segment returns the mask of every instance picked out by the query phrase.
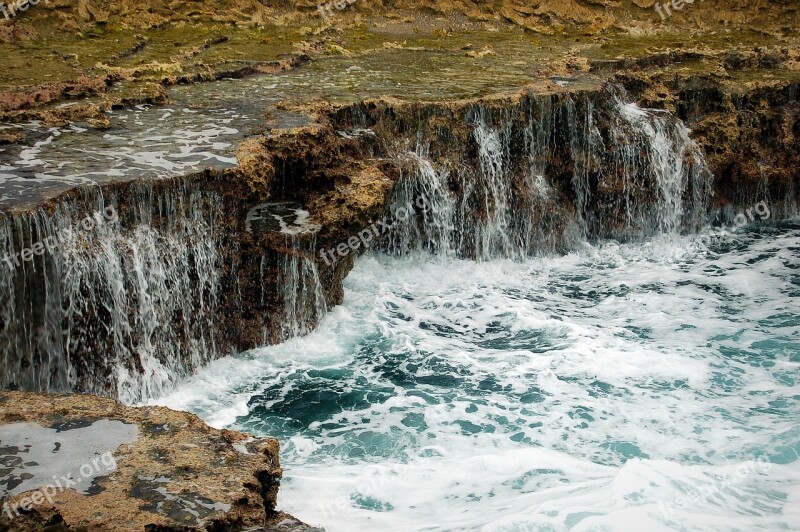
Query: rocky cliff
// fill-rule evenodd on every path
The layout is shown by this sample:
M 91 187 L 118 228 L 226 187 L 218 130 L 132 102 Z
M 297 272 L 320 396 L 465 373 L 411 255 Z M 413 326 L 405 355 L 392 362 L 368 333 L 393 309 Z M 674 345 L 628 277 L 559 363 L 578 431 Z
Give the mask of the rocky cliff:
M 9 446 L 2 462 L 10 512 L 0 517 L 0 530 L 14 517 L 14 529 L 67 528 L 153 530 L 303 529 L 301 524 L 276 510 L 280 474 L 277 442 L 209 428 L 193 416 L 156 408 L 133 409 L 99 395 L 133 404 L 158 396 L 211 360 L 305 334 L 343 297 L 343 282 L 358 255 L 369 249 L 396 255 L 418 250 L 478 260 L 566 252 L 588 239 L 637 240 L 658 233 L 687 234 L 707 224 L 725 224 L 763 200 L 775 219 L 796 215 L 800 190 L 800 57 L 796 1 L 697 0 L 662 17 L 654 0 L 363 1 L 333 3 L 234 1 L 215 3 L 44 0 L 0 22 L 0 205 L 0 389 L 95 394 L 66 396 L 0 391 L 0 442 L 9 430 L 71 453 L 64 463 L 118 466 L 87 477 L 79 489 L 41 488 L 43 459 L 29 460 L 19 445 Z M 232 153 L 213 152 L 217 137 L 203 145 L 200 169 L 150 174 L 133 148 L 153 136 L 137 110 L 171 114 L 197 112 L 175 93 L 194 86 L 217 133 L 233 122 Z M 42 149 L 73 131 L 93 131 L 77 180 L 61 179 L 59 160 L 36 170 Z M 276 86 L 288 73 L 298 74 L 279 98 L 259 84 L 248 84 L 235 98 L 214 89 L 216 81 L 260 76 Z M 102 157 L 113 142 L 123 143 L 125 173 Z M 187 131 L 180 123 L 175 138 L 164 135 L 164 144 L 181 142 Z M 93 440 L 94 455 L 75 454 Z M 124 125 L 112 112 L 132 111 Z M 69 173 L 75 151 L 61 162 Z M 235 119 L 211 110 L 236 110 Z
M 17 268 L 3 276 L 3 386 L 10 388 L 91 392 L 136 401 L 159 395 L 176 381 L 212 359 L 307 332 L 342 295 L 342 284 L 355 256 L 372 247 L 396 254 L 419 248 L 478 259 L 499 254 L 511 257 L 568 250 L 584 238 L 639 238 L 662 231 L 691 231 L 710 221 L 729 221 L 736 212 L 767 198 L 777 218 L 797 212 L 798 82 L 783 80 L 747 85 L 726 84 L 702 75 L 670 80 L 669 65 L 659 74 L 629 71 L 611 78 L 588 73 L 563 86 L 548 80 L 516 93 L 471 100 L 434 103 L 381 99 L 352 104 L 304 104 L 294 110 L 308 113 L 311 124 L 246 140 L 238 150 L 239 167 L 154 182 L 118 182 L 85 191 L 75 189 L 50 199 L 42 206 L 10 210 L 4 219 L 4 248 L 12 254 L 110 204 L 119 212 L 120 221 L 98 235 L 78 235 L 68 248 L 34 257 L 31 268 Z M 411 216 L 397 214 L 407 206 Z

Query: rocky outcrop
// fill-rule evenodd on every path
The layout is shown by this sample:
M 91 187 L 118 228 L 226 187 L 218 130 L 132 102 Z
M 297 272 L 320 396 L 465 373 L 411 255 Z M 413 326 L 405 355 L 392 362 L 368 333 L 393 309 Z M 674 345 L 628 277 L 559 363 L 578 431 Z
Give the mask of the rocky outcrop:
M 766 40 L 796 39 L 800 18 L 795 1 L 747 2 L 736 0 L 708 0 L 684 3 L 664 19 L 655 8 L 669 2 L 601 0 L 496 0 L 488 2 L 433 0 L 330 2 L 295 0 L 289 3 L 245 1 L 173 3 L 116 1 L 76 2 L 69 0 L 44 0 L 8 18 L 0 17 L 0 32 L 6 75 L 0 82 L 0 121 L 42 120 L 55 125 L 71 118 L 99 118 L 103 111 L 114 106 L 163 101 L 163 86 L 207 81 L 291 69 L 315 56 L 361 53 L 348 50 L 348 40 L 362 52 L 364 41 L 395 46 L 426 33 L 445 40 L 467 29 L 471 35 L 481 32 L 524 32 L 544 36 L 536 46 L 564 48 L 555 55 L 561 64 L 584 60 L 577 57 L 589 47 L 607 47 L 614 51 L 632 37 L 651 36 L 647 44 L 681 49 L 683 40 L 691 40 L 701 47 L 723 40 L 730 31 L 741 32 L 748 41 L 753 31 Z M 480 51 L 468 50 L 466 54 L 481 60 L 493 54 L 491 37 Z M 57 108 L 54 103 L 88 97 L 91 105 Z M 365 27 L 382 35 L 387 42 L 363 34 Z M 48 69 L 33 68 L 32 60 L 47 61 Z
M 88 392 L 137 401 L 160 394 L 210 360 L 260 345 L 279 342 L 312 329 L 328 308 L 342 301 L 342 284 L 357 255 L 369 247 L 400 254 L 418 248 L 476 258 L 562 252 L 584 238 L 638 238 L 664 230 L 688 230 L 702 224 L 709 209 L 721 219 L 767 198 L 777 218 L 795 212 L 797 201 L 798 118 L 795 81 L 727 85 L 692 77 L 684 81 L 632 70 L 619 78 L 636 98 L 651 106 L 672 108 L 693 127 L 699 151 L 686 129 L 669 114 L 641 110 L 601 77 L 585 76 L 564 87 L 548 82 L 517 93 L 456 102 L 423 103 L 384 98 L 353 104 L 318 104 L 294 108 L 310 114 L 311 124 L 248 140 L 238 149 L 239 168 L 152 182 L 122 182 L 65 194 L 6 213 L 3 229 L 4 247 L 11 255 L 111 204 L 119 214 L 119 222 L 96 234 L 78 234 L 55 254 L 34 255 L 30 267 L 6 270 L 0 279 L 3 374 L 2 385 L 7 388 Z M 412 217 L 398 221 L 399 208 L 417 206 Z
M 257 74 L 272 74 L 292 69 L 309 61 L 311 57 L 303 51 L 294 51 L 289 57 L 272 61 L 250 61 L 233 65 L 227 62 L 219 62 L 209 65 L 189 65 L 179 59 L 173 59 L 167 64 L 157 63 L 134 67 L 117 67 L 105 65 L 99 68 L 103 74 L 82 75 L 68 81 L 52 82 L 24 86 L 0 93 L 0 121 L 7 123 L 20 123 L 39 120 L 50 126 L 63 126 L 77 120 L 87 120 L 92 127 L 104 129 L 100 124 L 108 123 L 105 113 L 110 110 L 141 105 L 162 105 L 170 101 L 165 87 L 173 85 L 216 81 L 222 79 L 236 79 Z M 123 81 L 129 83 L 120 92 L 108 94 L 113 87 Z M 85 100 L 65 107 L 53 105 L 66 100 Z M 86 103 L 89 98 L 92 102 Z
M 793 213 L 798 191 L 798 169 L 800 163 L 800 52 L 793 47 L 776 46 L 714 53 L 706 53 L 665 61 L 657 69 L 652 62 L 642 61 L 637 64 L 625 64 L 625 71 L 616 75 L 634 97 L 644 105 L 668 109 L 681 119 L 692 131 L 692 136 L 702 148 L 710 169 L 715 176 L 715 191 L 714 204 L 717 208 L 750 206 L 761 200 L 768 200 L 786 217 Z M 685 73 L 687 62 L 695 72 Z
M 357 255 L 369 247 L 395 254 L 420 249 L 478 259 L 496 256 L 515 257 L 568 250 L 584 238 L 638 238 L 661 231 L 691 231 L 711 217 L 717 221 L 766 199 L 777 217 L 793 214 L 797 201 L 799 52 L 792 32 L 780 26 L 798 14 L 790 1 L 748 6 L 735 1 L 694 3 L 674 18 L 726 5 L 772 19 L 773 36 L 707 31 L 699 37 L 688 32 L 638 39 L 609 32 L 589 44 L 584 36 L 611 19 L 623 20 L 632 33 L 648 33 L 633 23 L 647 2 L 430 2 L 355 3 L 336 10 L 344 28 L 367 12 L 378 31 L 336 29 L 332 20 L 290 28 L 292 16 L 312 16 L 316 4 L 301 1 L 283 7 L 264 4 L 180 5 L 169 15 L 163 5 L 119 2 L 72 6 L 54 1 L 33 7 L 5 26 L 45 28 L 53 16 L 83 31 L 58 42 L 55 75 L 45 83 L 23 83 L 0 94 L 0 112 L 7 121 L 43 120 L 51 125 L 81 118 L 81 127 L 109 128 L 104 109 L 142 103 L 161 105 L 169 98 L 164 86 L 294 68 L 320 55 L 422 51 L 469 59 L 468 69 L 490 60 L 512 67 L 521 53 L 543 54 L 524 90 L 469 99 L 425 102 L 385 97 L 346 102 L 282 102 L 277 110 L 308 117 L 304 126 L 255 134 L 238 146 L 238 167 L 154 180 L 142 178 L 75 188 L 54 182 L 16 199 L 0 218 L 0 334 L 1 388 L 95 393 L 134 402 L 160 394 L 213 359 L 308 332 L 343 295 L 343 282 Z M 543 53 L 541 40 L 518 40 L 504 59 L 492 55 L 493 32 L 473 33 L 462 43 L 453 20 L 440 16 L 450 9 L 464 14 L 460 28 L 507 29 L 509 25 L 540 26 L 560 35 L 552 52 Z M 41 246 L 110 207 L 118 213 L 118 221 L 91 232 L 72 231 L 52 253 Z M 22 127 L 0 131 L 0 144 L 41 140 Z M 30 49 L 8 44 L 5 65 L 23 66 Z M 397 41 L 421 28 L 437 38 L 408 44 Z M 407 221 L 395 219 L 405 205 L 417 209 Z M 32 69 L 9 68 L 8 84 Z M 142 30 L 169 18 L 174 24 Z M 258 27 L 272 16 L 278 27 Z
M 29 194 L 1 212 L 0 223 L 0 389 L 94 393 L 136 403 L 161 394 L 214 359 L 310 332 L 329 308 L 343 301 L 343 282 L 359 254 L 370 248 L 397 255 L 418 249 L 476 259 L 565 252 L 586 239 L 637 239 L 660 232 L 691 231 L 708 222 L 722 222 L 764 200 L 775 219 L 797 214 L 800 185 L 800 55 L 797 48 L 798 6 L 791 0 L 756 3 L 740 0 L 689 2 L 662 21 L 652 0 L 341 1 L 332 14 L 320 15 L 316 1 L 191 3 L 49 0 L 0 25 L 6 77 L 0 80 L 0 121 L 108 127 L 107 109 L 168 102 L 167 86 L 286 71 L 323 56 L 355 57 L 395 49 L 470 58 L 469 72 L 478 72 L 495 57 L 493 37 L 501 33 L 519 39 L 504 60 L 516 67 L 521 54 L 536 53 L 529 86 L 517 91 L 454 101 L 431 101 L 378 97 L 340 102 L 283 102 L 278 108 L 307 116 L 302 127 L 256 132 L 237 148 L 238 167 L 154 180 L 139 178 L 74 188 L 59 186 Z M 280 474 L 277 442 L 207 428 L 196 417 L 159 408 L 134 409 L 99 397 L 0 392 L 0 473 L 10 510 L 0 517 L 0 529 L 171 530 L 302 530 L 304 525 L 276 510 Z M 51 485 L 47 455 L 65 456 L 75 470 L 56 471 L 55 483 L 89 463 L 93 470 L 72 488 Z M 2 128 L 1 146 L 28 140 L 25 128 Z M 30 68 L 44 54 L 51 58 L 48 69 Z M 101 220 L 110 207 L 116 216 L 112 224 Z M 89 215 L 93 231 L 79 231 Z
M 366 163 L 359 165 L 354 142 L 341 138 L 329 124 L 288 131 L 244 144 L 240 150 L 241 167 L 232 170 L 204 172 L 172 179 L 110 183 L 97 187 L 75 188 L 39 203 L 35 201 L 7 210 L 0 221 L 1 247 L 8 258 L 0 274 L 2 385 L 12 389 L 86 392 L 117 397 L 131 403 L 156 396 L 209 361 L 260 345 L 275 343 L 310 330 L 329 306 L 342 298 L 342 281 L 353 262 L 341 261 L 320 280 L 314 257 L 315 245 L 328 245 L 382 211 L 392 182 Z M 99 218 L 93 231 L 81 231 L 86 215 L 115 211 L 113 224 Z M 306 230 L 290 221 L 300 207 L 318 212 Z M 42 242 L 54 245 L 41 253 L 26 252 Z M 275 220 L 287 215 L 287 228 Z
M 279 443 L 273 439 L 256 439 L 233 431 L 211 429 L 194 415 L 159 407 L 131 408 L 109 399 L 81 395 L 61 396 L 10 392 L 0 394 L 0 486 L 1 500 L 0 530 L 87 530 L 91 531 L 198 530 L 316 530 L 277 510 L 277 496 L 282 472 L 279 461 Z

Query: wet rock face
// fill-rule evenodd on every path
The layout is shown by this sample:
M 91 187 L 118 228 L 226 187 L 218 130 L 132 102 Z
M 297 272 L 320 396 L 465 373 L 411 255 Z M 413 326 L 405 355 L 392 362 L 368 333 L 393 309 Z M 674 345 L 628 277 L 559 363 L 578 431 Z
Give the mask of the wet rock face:
M 29 390 L 71 390 L 118 396 L 132 402 L 168 384 L 171 379 L 217 357 L 215 318 L 219 306 L 220 272 L 224 271 L 218 249 L 226 231 L 215 230 L 214 223 L 222 209 L 219 195 L 211 190 L 196 189 L 180 180 L 161 184 L 132 183 L 122 189 L 111 186 L 103 190 L 72 191 L 58 200 L 50 213 L 44 207 L 6 215 L 0 219 L 0 238 L 3 255 L 17 259 L 3 264 L 0 285 L 3 338 L 0 342 L 4 370 L 0 378 L 5 387 Z M 180 354 L 191 337 L 193 355 L 184 358 Z M 116 214 L 111 218 L 96 215 L 108 209 Z M 40 253 L 30 254 L 38 245 Z
M 333 241 L 355 220 L 379 213 L 391 182 L 368 171 L 349 176 L 351 159 L 337 155 L 339 136 L 300 131 L 266 140 L 254 147 L 252 161 L 243 150 L 241 169 L 204 172 L 173 180 L 120 182 L 86 190 L 74 189 L 45 201 L 42 207 L 10 209 L 0 218 L 0 248 L 14 257 L 50 237 L 63 236 L 54 250 L 35 254 L 15 268 L 4 263 L 0 276 L 0 358 L 3 362 L 0 386 L 10 389 L 89 392 L 133 402 L 164 393 L 174 382 L 214 359 L 259 345 L 277 342 L 312 329 L 330 303 L 338 303 L 342 294 L 341 282 L 350 266 L 340 262 L 321 279 L 314 260 L 315 242 Z M 119 218 L 89 231 L 75 230 L 83 217 L 112 206 Z
M 765 47 L 750 51 L 731 51 L 704 58 L 704 62 L 718 64 L 719 73 L 678 75 L 672 69 L 648 71 L 648 67 L 616 75 L 635 98 L 650 106 L 670 109 L 686 124 L 705 156 L 709 168 L 715 177 L 712 211 L 749 207 L 761 200 L 770 201 L 774 213 L 784 217 L 795 212 L 800 180 L 797 170 L 800 159 L 800 82 L 798 78 L 798 51 L 791 47 Z
M 232 431 L 211 429 L 195 416 L 158 407 L 130 408 L 111 400 L 92 396 L 56 396 L 11 392 L 2 394 L 0 410 L 0 498 L 2 502 L 0 530 L 39 530 L 48 525 L 58 525 L 64 528 L 92 530 L 207 530 L 264 529 L 280 523 L 294 523 L 285 530 L 311 530 L 301 523 L 277 510 L 277 493 L 282 473 L 279 463 L 279 443 L 273 439 L 254 439 Z
M 797 82 L 783 80 L 771 84 L 733 85 L 698 77 L 675 77 L 671 58 L 661 59 L 664 73 L 650 73 L 653 65 L 642 59 L 619 79 L 629 94 L 600 77 L 564 78 L 516 94 L 453 102 L 417 103 L 386 98 L 353 104 L 314 104 L 293 109 L 313 117 L 308 125 L 246 140 L 237 151 L 238 167 L 152 183 L 111 183 L 85 196 L 74 190 L 43 202 L 42 208 L 20 208 L 5 215 L 0 231 L 6 250 L 17 251 L 109 203 L 118 209 L 121 221 L 105 233 L 79 236 L 65 253 L 37 255 L 29 267 L 0 272 L 1 386 L 10 389 L 90 392 L 135 402 L 161 393 L 214 358 L 307 333 L 343 295 L 343 282 L 356 256 L 369 247 L 396 254 L 421 249 L 479 259 L 492 256 L 520 257 L 543 252 L 563 252 L 584 238 L 641 238 L 654 232 L 692 230 L 725 205 L 746 209 L 769 195 L 775 219 L 792 213 L 799 195 Z M 761 58 L 726 59 L 726 65 L 761 64 Z M 399 209 L 410 207 L 414 212 L 400 220 Z
M 711 176 L 696 145 L 691 140 L 685 127 L 670 114 L 639 108 L 616 86 L 599 84 L 589 89 L 567 89 L 538 93 L 533 91 L 507 97 L 441 105 L 383 101 L 367 102 L 354 110 L 345 110 L 336 115 L 343 130 L 373 131 L 388 147 L 377 155 L 393 163 L 389 171 L 397 180 L 389 210 L 394 212 L 415 211 L 408 221 L 398 220 L 381 244 L 391 253 L 403 253 L 417 247 L 481 260 L 499 256 L 518 258 L 545 252 L 564 252 L 585 238 L 639 239 L 659 232 L 696 229 L 703 219 L 711 186 Z
M 748 205 L 767 198 L 779 207 L 784 216 L 790 215 L 792 200 L 796 197 L 799 187 L 797 170 L 800 166 L 800 83 L 779 85 L 770 90 L 758 90 L 750 92 L 717 94 L 713 83 L 708 83 L 711 89 L 697 91 L 687 89 L 679 93 L 680 103 L 678 112 L 683 115 L 708 155 L 709 164 L 720 180 L 717 189 L 720 200 L 739 205 Z

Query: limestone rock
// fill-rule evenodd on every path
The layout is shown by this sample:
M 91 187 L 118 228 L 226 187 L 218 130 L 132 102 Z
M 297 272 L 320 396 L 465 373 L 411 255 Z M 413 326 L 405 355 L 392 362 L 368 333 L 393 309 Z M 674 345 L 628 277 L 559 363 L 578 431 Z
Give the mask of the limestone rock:
M 122 405 L 110 399 L 84 395 L 63 396 L 3 391 L 0 396 L 0 491 L 5 496 L 0 530 L 38 530 L 51 525 L 92 531 L 195 530 L 267 529 L 288 530 L 313 530 L 277 509 L 277 494 L 282 472 L 279 461 L 279 443 L 273 439 L 255 439 L 234 431 L 213 429 L 191 414 L 160 407 L 135 408 Z M 77 479 L 77 485 L 65 487 Z

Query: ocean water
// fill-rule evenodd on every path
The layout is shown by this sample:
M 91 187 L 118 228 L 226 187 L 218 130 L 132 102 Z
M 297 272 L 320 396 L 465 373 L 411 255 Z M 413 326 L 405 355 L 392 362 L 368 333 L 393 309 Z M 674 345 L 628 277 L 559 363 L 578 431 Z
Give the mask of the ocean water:
M 346 281 L 345 304 L 332 309 L 315 332 L 288 342 L 213 362 L 156 403 L 197 413 L 211 424 L 281 439 L 284 474 L 278 507 L 328 531 L 484 530 L 489 531 L 583 530 L 799 530 L 800 521 L 800 220 L 743 229 L 730 237 L 664 236 L 640 243 L 591 243 L 566 256 L 477 262 L 422 254 L 400 257 L 372 254 L 361 257 Z

